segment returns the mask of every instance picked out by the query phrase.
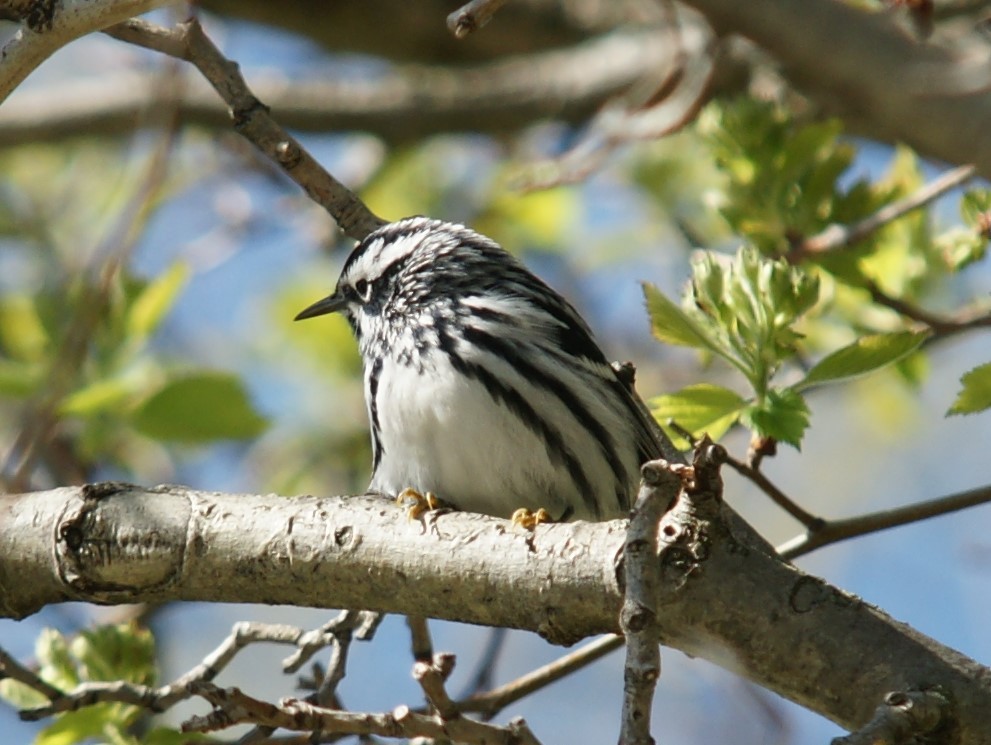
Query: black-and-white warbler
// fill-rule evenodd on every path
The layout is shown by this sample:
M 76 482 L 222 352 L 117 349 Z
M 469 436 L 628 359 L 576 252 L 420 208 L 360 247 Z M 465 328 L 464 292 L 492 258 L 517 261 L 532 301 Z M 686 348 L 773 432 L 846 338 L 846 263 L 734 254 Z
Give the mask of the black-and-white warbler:
M 672 450 L 657 435 L 627 386 L 614 371 L 575 308 L 493 241 L 463 226 L 415 216 L 383 226 L 362 240 L 347 259 L 334 293 L 303 310 L 297 320 L 339 311 L 345 314 L 357 338 L 364 366 L 364 388 L 373 446 L 371 490 L 395 496 L 409 487 L 422 494 L 430 492 L 459 508 L 507 518 L 517 508 L 546 508 L 553 519 L 609 519 L 626 515 L 639 480 L 639 465 Z

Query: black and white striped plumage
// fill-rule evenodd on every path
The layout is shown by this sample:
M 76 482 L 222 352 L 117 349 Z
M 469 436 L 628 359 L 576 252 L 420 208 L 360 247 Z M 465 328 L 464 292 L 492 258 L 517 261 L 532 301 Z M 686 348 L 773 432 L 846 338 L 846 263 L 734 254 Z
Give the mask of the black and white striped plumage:
M 374 464 L 370 490 L 395 495 L 409 486 L 422 493 L 430 492 L 462 509 L 506 517 L 518 508 L 546 508 L 554 519 L 609 519 L 626 515 L 639 478 L 639 465 L 661 455 L 664 449 L 574 308 L 493 241 L 463 226 L 417 216 L 383 226 L 359 243 L 345 263 L 335 293 L 300 312 L 298 319 L 342 310 L 356 334 L 363 360 L 365 397 L 371 426 Z

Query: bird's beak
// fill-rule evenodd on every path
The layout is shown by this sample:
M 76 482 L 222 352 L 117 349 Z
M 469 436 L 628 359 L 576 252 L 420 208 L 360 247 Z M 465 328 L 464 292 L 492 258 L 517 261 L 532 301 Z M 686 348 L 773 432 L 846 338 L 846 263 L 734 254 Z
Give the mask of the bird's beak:
M 297 321 L 340 311 L 344 309 L 346 305 L 344 298 L 335 291 L 335 293 L 312 304 L 297 314 L 294 319 Z

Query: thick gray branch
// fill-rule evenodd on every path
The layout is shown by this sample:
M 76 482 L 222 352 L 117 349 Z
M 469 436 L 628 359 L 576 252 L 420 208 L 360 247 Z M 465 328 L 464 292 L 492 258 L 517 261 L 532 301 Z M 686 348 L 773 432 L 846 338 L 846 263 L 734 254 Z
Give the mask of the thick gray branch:
M 991 71 L 986 44 L 975 49 L 949 49 L 915 41 L 898 28 L 890 14 L 868 14 L 836 0 L 755 0 L 745 3 L 734 0 L 682 0 L 706 15 L 719 32 L 741 34 L 757 43 L 777 59 L 787 76 L 833 113 L 876 138 L 891 142 L 905 141 L 925 155 L 960 164 L 974 163 L 982 176 L 991 177 L 991 138 L 986 137 L 991 116 Z
M 283 604 L 334 608 L 355 607 L 532 630 L 557 643 L 569 643 L 592 634 L 616 631 L 622 600 L 619 576 L 626 521 L 539 526 L 533 533 L 494 518 L 466 513 L 429 514 L 423 521 L 409 522 L 403 510 L 383 499 L 258 496 L 198 492 L 176 487 L 96 486 L 0 497 L 0 616 L 20 618 L 52 603 L 77 599 L 110 604 L 178 600 Z M 991 675 L 986 668 L 896 622 L 874 607 L 739 541 L 722 520 L 699 519 L 681 504 L 666 516 L 660 532 L 662 575 L 657 621 L 664 644 L 719 663 L 852 729 L 866 723 L 887 692 L 939 686 L 953 703 L 962 742 L 991 745 Z

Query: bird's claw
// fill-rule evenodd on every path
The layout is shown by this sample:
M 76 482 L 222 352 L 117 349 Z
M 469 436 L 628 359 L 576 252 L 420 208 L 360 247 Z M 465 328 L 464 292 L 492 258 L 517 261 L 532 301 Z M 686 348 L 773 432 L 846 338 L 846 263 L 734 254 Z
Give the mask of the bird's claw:
M 400 492 L 396 499 L 396 504 L 403 506 L 407 506 L 407 515 L 409 520 L 416 520 L 426 512 L 448 508 L 449 506 L 441 500 L 433 493 L 428 490 L 424 495 L 409 486 Z
M 511 522 L 516 525 L 532 531 L 541 524 L 554 522 L 550 514 L 545 508 L 540 508 L 534 512 L 526 508 L 519 508 L 511 515 Z

